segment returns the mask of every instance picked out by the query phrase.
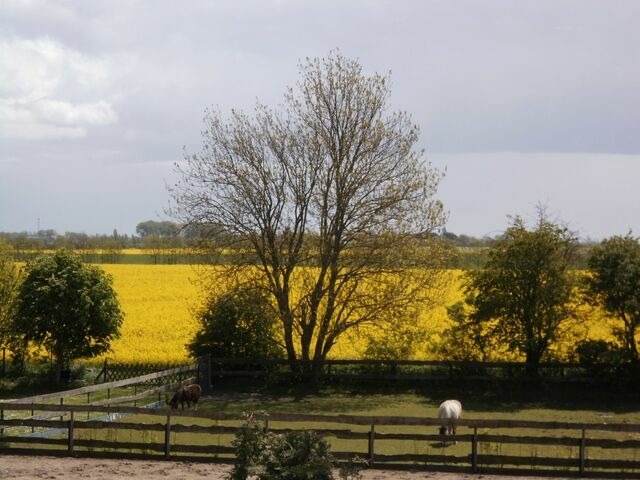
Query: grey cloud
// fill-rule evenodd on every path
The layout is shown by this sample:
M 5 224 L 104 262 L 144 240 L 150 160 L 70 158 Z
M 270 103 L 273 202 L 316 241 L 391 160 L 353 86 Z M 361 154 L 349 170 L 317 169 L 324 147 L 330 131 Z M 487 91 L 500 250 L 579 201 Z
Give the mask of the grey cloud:
M 0 141 L 0 206 L 21 198 L 26 210 L 15 213 L 0 209 L 0 230 L 24 228 L 19 219 L 33 217 L 38 209 L 50 211 L 39 216 L 56 218 L 50 228 L 132 232 L 136 223 L 161 212 L 168 199 L 163 180 L 171 175 L 166 166 L 181 158 L 183 149 L 198 151 L 205 107 L 251 110 L 257 99 L 274 107 L 281 101 L 286 87 L 296 85 L 298 61 L 308 56 L 322 56 L 335 48 L 360 60 L 366 71 L 392 72 L 391 110 L 406 109 L 420 126 L 426 154 L 453 162 L 464 156 L 468 169 L 452 166 L 443 185 L 443 198 L 450 202 L 455 229 L 484 233 L 482 225 L 469 230 L 464 226 L 504 218 L 503 196 L 493 182 L 491 157 L 494 152 L 546 153 L 555 160 L 560 152 L 589 155 L 601 153 L 598 161 L 606 164 L 606 155 L 640 154 L 640 137 L 636 132 L 640 119 L 640 31 L 635 24 L 640 15 L 640 1 L 538 0 L 533 1 L 485 0 L 415 1 L 411 0 L 249 1 L 70 1 L 61 2 L 0 0 L 0 45 L 37 45 L 34 55 L 42 55 L 47 46 L 61 53 L 48 71 L 28 70 L 25 55 L 13 56 L 0 71 Z M 519 187 L 520 209 L 544 199 L 543 179 L 531 174 L 531 188 Z M 50 181 L 49 194 L 60 199 L 27 209 L 28 191 Z M 75 168 L 83 172 L 78 178 L 91 184 L 93 178 L 105 179 L 89 189 L 75 188 L 67 173 Z M 484 182 L 486 189 L 477 193 L 488 208 L 477 212 L 467 211 L 479 205 L 468 186 Z M 109 210 L 90 198 L 126 197 Z M 617 178 L 593 174 L 582 183 L 601 181 L 603 189 Z M 90 221 L 78 210 L 83 202 L 100 211 Z M 593 219 L 584 221 L 585 234 L 602 230 Z M 516 154 L 505 165 L 535 165 Z M 130 167 L 136 182 L 116 180 Z M 559 203 L 568 204 L 570 198 L 554 194 Z M 599 215 L 599 223 L 609 225 L 610 216 Z M 630 223 L 626 215 L 618 215 L 621 225 Z

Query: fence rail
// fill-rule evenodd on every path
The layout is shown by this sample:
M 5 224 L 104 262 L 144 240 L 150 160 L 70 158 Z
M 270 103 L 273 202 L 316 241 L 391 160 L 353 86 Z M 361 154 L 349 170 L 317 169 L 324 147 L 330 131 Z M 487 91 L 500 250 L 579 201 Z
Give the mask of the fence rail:
M 21 403 L 36 403 L 51 400 L 60 400 L 61 405 L 66 398 L 84 395 L 90 396 L 90 394 L 98 392 L 114 390 L 121 387 L 143 385 L 156 380 L 197 371 L 197 364 L 182 366 L 131 378 L 124 379 L 106 383 L 92 385 L 75 389 L 67 390 L 60 392 L 56 392 L 17 399 L 0 401 L 0 407 L 2 404 Z M 111 403 L 116 403 L 116 399 L 112 399 Z
M 311 428 L 330 441 L 335 458 L 347 461 L 356 456 L 366 459 L 372 468 L 471 471 L 481 473 L 527 473 L 538 472 L 567 475 L 624 477 L 637 478 L 640 474 L 640 424 L 614 424 L 468 419 L 458 421 L 456 443 L 444 443 L 434 428 L 441 422 L 434 418 L 345 415 L 314 415 L 286 413 L 274 413 L 263 417 L 266 429 L 275 433 Z M 165 459 L 186 459 L 202 461 L 231 462 L 235 458 L 231 440 L 244 420 L 243 415 L 212 412 L 174 411 L 166 409 L 117 406 L 37 404 L 12 402 L 0 404 L 0 427 L 3 433 L 0 439 L 0 452 L 56 455 L 139 457 Z M 55 429 L 58 434 L 44 437 L 8 433 L 14 427 Z M 19 413 L 35 411 L 46 413 L 57 419 L 18 418 Z M 98 413 L 112 419 L 81 419 L 86 415 Z
M 336 359 L 323 361 L 315 372 L 318 379 L 331 381 L 342 380 L 348 381 L 357 380 L 428 381 L 453 380 L 508 382 L 531 380 L 531 373 L 526 363 L 518 362 L 435 361 L 431 360 L 348 360 Z M 566 363 L 543 363 L 538 366 L 536 379 L 551 383 L 595 384 L 605 382 L 615 382 L 621 384 L 638 384 L 640 377 L 638 370 L 629 365 Z M 207 358 L 213 381 L 228 378 L 252 378 L 275 379 L 289 375 L 291 370 L 291 362 L 283 359 L 259 359 L 253 360 L 221 358 Z M 312 362 L 296 361 L 297 367 L 310 367 Z
M 12 410 L 5 405 L 22 404 L 32 405 L 30 416 L 19 420 L 24 422 L 32 419 L 35 423 L 27 425 L 18 423 L 12 426 L 25 426 L 30 427 L 32 432 L 37 428 L 59 428 L 36 423 L 49 420 L 61 414 L 50 411 L 44 413 L 36 414 L 36 404 L 43 402 L 57 401 L 61 407 L 68 403 L 76 404 L 83 403 L 88 406 L 107 406 L 130 403 L 136 406 L 141 401 L 156 397 L 156 402 L 160 403 L 162 399 L 162 394 L 176 389 L 181 385 L 188 382 L 201 380 L 197 377 L 200 372 L 199 363 L 172 368 L 131 378 L 62 391 L 17 399 L 0 401 L 0 422 L 5 420 L 5 410 Z M 106 398 L 92 399 L 92 393 Z M 0 427 L 0 440 L 4 435 L 4 427 Z M 5 425 L 11 426 L 11 421 Z M 129 391 L 133 388 L 133 394 Z

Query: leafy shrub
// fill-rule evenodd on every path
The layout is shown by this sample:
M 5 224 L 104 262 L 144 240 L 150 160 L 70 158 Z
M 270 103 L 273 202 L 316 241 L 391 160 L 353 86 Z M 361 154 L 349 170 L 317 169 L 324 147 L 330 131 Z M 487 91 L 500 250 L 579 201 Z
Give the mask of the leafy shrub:
M 618 379 L 620 373 L 624 372 L 625 356 L 626 352 L 614 343 L 603 340 L 586 340 L 579 343 L 575 349 L 575 354 L 580 364 L 586 366 L 588 374 L 594 378 L 605 378 Z
M 264 438 L 265 442 L 264 447 L 259 456 L 259 462 L 261 469 L 257 477 L 261 480 L 301 480 L 305 479 L 322 480 L 328 480 L 332 479 L 331 469 L 333 461 L 328 443 L 315 432 L 308 430 L 293 431 L 282 434 L 267 433 Z
M 277 339 L 277 321 L 274 310 L 269 302 L 257 289 L 235 289 L 222 294 L 210 296 L 197 314 L 200 328 L 189 345 L 187 346 L 193 356 L 210 355 L 218 357 L 241 359 L 279 358 L 284 355 Z
M 246 480 L 249 475 L 253 474 L 261 451 L 264 445 L 264 432 L 266 427 L 261 425 L 254 414 L 249 414 L 245 422 L 237 433 L 235 439 L 231 442 L 236 452 L 236 460 L 233 468 L 229 476 L 229 480 Z
M 253 476 L 258 480 L 333 480 L 332 469 L 334 459 L 330 452 L 329 444 L 315 432 L 310 430 L 292 431 L 281 434 L 266 431 L 266 426 L 256 418 L 255 414 L 247 415 L 247 421 L 240 429 L 232 443 L 236 451 L 236 462 L 229 476 L 229 480 L 246 480 L 249 476 Z M 341 468 L 340 472 L 341 478 L 359 478 L 359 468 L 357 463 L 350 462 L 348 468 Z
M 575 349 L 575 353 L 580 363 L 589 365 L 598 364 L 620 364 L 624 353 L 616 344 L 603 340 L 586 340 L 579 343 Z

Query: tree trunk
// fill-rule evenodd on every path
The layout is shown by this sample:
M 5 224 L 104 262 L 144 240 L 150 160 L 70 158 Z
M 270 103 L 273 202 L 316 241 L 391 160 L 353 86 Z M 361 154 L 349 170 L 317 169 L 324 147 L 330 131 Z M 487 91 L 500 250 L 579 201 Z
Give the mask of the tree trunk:
M 60 385 L 62 378 L 62 374 L 64 367 L 65 363 L 64 360 L 64 356 L 60 354 L 59 354 L 55 356 L 55 361 L 54 380 L 56 385 Z
M 525 369 L 525 374 L 528 379 L 537 379 L 539 375 L 538 367 L 540 363 L 542 352 L 538 352 L 537 350 L 532 349 L 526 352 Z
M 629 354 L 629 360 L 633 365 L 638 365 L 640 359 L 639 358 L 636 342 L 635 335 L 636 337 L 636 324 L 633 318 L 628 321 L 625 321 L 625 342 L 627 345 L 627 350 Z

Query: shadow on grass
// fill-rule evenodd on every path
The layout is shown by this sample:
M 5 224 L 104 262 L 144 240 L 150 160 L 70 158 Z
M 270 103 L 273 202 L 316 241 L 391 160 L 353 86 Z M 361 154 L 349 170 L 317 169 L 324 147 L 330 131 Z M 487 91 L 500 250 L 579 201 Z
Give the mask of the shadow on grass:
M 462 401 L 465 413 L 469 414 L 490 412 L 507 416 L 521 411 L 534 409 L 568 411 L 590 410 L 595 412 L 623 414 L 640 413 L 640 391 L 608 388 L 596 388 L 586 385 L 558 385 L 539 383 L 520 383 L 506 384 L 476 383 L 455 384 L 440 382 L 416 384 L 386 382 L 382 384 L 373 383 L 344 385 L 338 384 L 330 385 L 259 385 L 249 382 L 227 381 L 213 386 L 211 407 L 222 411 L 235 412 L 260 410 L 298 413 L 304 411 L 329 414 L 373 412 L 394 410 L 406 411 L 406 415 L 414 415 L 414 406 L 422 414 L 433 411 L 444 399 L 455 398 Z

